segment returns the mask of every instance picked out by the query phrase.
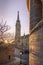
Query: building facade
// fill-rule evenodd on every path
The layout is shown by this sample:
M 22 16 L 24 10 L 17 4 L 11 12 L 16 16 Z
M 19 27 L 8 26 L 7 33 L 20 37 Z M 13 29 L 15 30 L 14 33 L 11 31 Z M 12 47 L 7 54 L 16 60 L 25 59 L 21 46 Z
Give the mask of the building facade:
M 28 52 L 29 54 L 29 34 L 25 35 L 25 33 L 22 37 L 21 34 L 21 26 L 19 16 L 19 12 L 18 12 L 16 24 L 15 28 L 16 26 L 15 30 L 16 29 L 15 33 L 16 31 L 15 36 L 15 42 L 16 48 L 19 48 L 18 52 L 19 50 L 19 53 L 17 53 L 20 57 L 20 51 L 22 53 L 21 58 L 24 59 L 25 57 L 25 64 L 29 65 L 27 64 L 29 64 L 28 60 L 29 62 L 29 58 L 27 57 L 29 57 Z M 22 61 L 21 61 L 22 63 L 24 62 Z M 16 50 L 16 49 L 15 48 L 15 50 Z
M 15 29 L 16 29 L 15 33 L 16 31 L 15 36 L 15 45 L 18 46 L 22 46 L 23 43 L 23 48 L 24 46 L 25 48 L 27 43 L 27 49 L 29 45 L 28 46 L 29 42 L 29 34 L 25 35 L 25 33 L 22 37 L 21 34 L 21 26 L 19 16 L 19 10 L 18 12 L 17 19 Z
M 29 42 L 29 53 L 30 51 L 29 56 L 29 65 L 43 65 L 43 0 L 29 0 L 30 4 L 30 11 L 29 9 L 30 15 L 30 29 Z
M 17 46 L 20 42 L 21 30 L 21 26 L 19 16 L 19 10 L 18 12 L 17 19 L 15 29 L 16 30 L 15 33 L 15 43 Z

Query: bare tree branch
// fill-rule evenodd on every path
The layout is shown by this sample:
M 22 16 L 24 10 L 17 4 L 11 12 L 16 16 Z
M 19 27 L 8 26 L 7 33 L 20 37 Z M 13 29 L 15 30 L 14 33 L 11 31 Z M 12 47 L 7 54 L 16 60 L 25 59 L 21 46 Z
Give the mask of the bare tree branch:
M 6 32 L 11 28 L 7 25 L 7 21 L 3 22 L 3 18 L 2 21 L 0 23 L 0 39 L 4 40 L 3 39 L 3 36 L 5 32 Z

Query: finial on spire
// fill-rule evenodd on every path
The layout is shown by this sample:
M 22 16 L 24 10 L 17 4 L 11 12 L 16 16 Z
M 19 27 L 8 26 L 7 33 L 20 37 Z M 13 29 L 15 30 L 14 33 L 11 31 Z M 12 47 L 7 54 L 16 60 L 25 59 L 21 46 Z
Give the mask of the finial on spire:
M 19 20 L 19 10 L 18 13 L 17 20 Z

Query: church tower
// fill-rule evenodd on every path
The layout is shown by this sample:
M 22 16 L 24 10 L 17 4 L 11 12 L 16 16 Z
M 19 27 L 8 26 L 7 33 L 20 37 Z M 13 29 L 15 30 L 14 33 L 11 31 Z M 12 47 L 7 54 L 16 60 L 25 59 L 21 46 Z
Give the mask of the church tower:
M 14 27 L 16 27 L 15 36 L 15 41 L 17 44 L 20 43 L 20 39 L 21 33 L 21 26 L 19 16 L 19 10 L 17 16 L 16 26 Z

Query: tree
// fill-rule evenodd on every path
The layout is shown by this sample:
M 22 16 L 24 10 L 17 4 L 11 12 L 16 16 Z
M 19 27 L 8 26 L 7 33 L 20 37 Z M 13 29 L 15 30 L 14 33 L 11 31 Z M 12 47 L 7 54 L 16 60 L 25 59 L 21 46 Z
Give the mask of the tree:
M 7 24 L 6 25 L 7 21 L 4 22 L 2 18 L 2 21 L 0 23 L 0 38 L 3 42 L 4 40 L 4 33 L 10 29 L 10 28 Z

